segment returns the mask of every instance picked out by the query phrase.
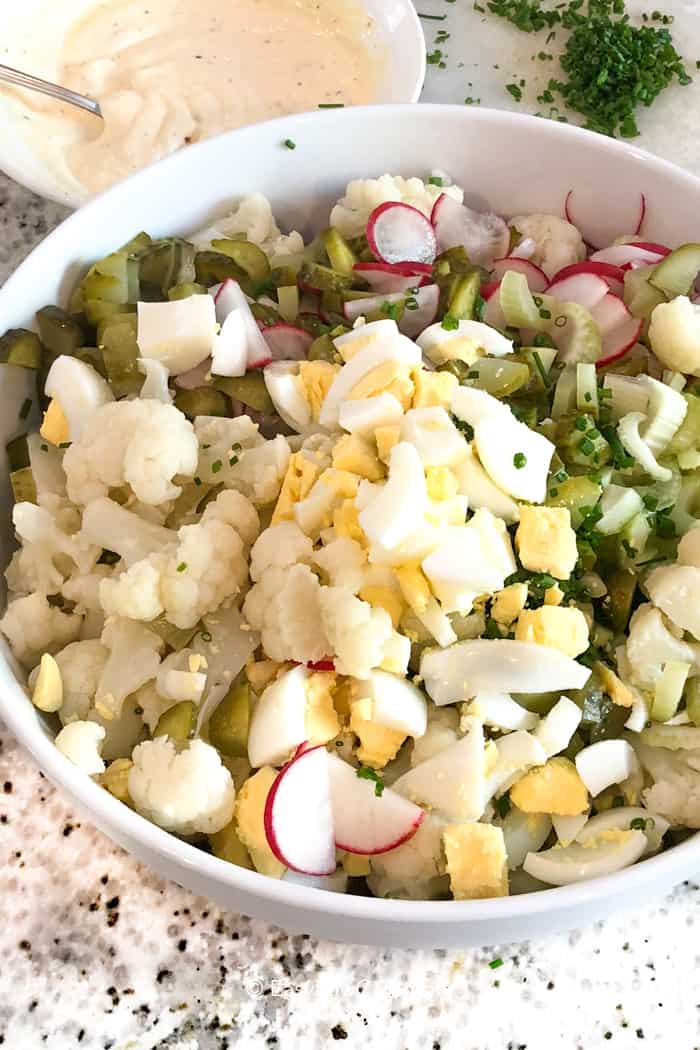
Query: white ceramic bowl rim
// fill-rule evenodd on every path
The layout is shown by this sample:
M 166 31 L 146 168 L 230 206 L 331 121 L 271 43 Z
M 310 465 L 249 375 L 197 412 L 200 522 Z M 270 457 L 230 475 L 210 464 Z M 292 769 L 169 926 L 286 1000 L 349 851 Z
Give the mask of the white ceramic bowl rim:
M 585 909 L 606 898 L 644 887 L 654 881 L 669 884 L 693 873 L 700 865 L 700 835 L 694 835 L 679 845 L 616 873 L 571 885 L 502 898 L 468 901 L 407 901 L 339 894 L 276 880 L 225 862 L 168 833 L 135 813 L 75 768 L 57 749 L 38 723 L 29 721 L 26 710 L 27 696 L 14 678 L 0 696 L 0 716 L 53 782 L 66 789 L 100 829 L 136 839 L 171 862 L 182 873 L 192 869 L 232 888 L 244 891 L 263 901 L 279 902 L 324 915 L 397 924 L 408 923 L 437 927 L 476 920 L 496 923 L 511 918 L 536 917 L 552 910 L 575 909 L 585 922 Z M 696 193 L 700 191 L 700 180 L 670 164 L 625 143 L 601 137 L 570 125 L 552 124 L 535 117 L 485 109 L 469 111 L 469 119 L 477 124 L 531 127 L 534 137 L 552 135 L 565 147 L 567 140 L 594 141 L 597 154 L 631 154 L 660 175 L 672 173 L 676 180 L 687 181 Z M 283 117 L 263 125 L 277 138 L 283 138 L 291 120 L 298 129 L 311 122 L 324 122 L 337 133 L 363 115 L 404 116 L 410 112 L 416 135 L 420 135 L 420 123 L 439 119 L 439 113 L 465 114 L 463 106 L 396 105 L 356 108 Z M 128 200 L 133 182 L 143 174 L 139 173 L 84 206 L 44 240 L 32 253 L 33 260 L 50 251 L 53 240 L 91 217 L 99 224 L 103 199 Z M 167 172 L 170 179 L 177 178 L 177 165 L 182 155 L 174 155 L 145 170 Z M 0 291 L 0 299 L 12 299 L 16 278 L 14 274 Z M 13 672 L 0 655 L 0 672 Z M 221 136 L 245 135 L 251 128 Z M 207 142 L 189 149 L 206 149 Z

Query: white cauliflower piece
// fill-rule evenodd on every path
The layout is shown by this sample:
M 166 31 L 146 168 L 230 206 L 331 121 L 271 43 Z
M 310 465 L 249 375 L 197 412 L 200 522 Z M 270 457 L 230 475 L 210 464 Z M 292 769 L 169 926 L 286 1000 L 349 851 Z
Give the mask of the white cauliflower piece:
M 666 368 L 700 377 L 700 305 L 694 303 L 686 296 L 678 296 L 671 301 L 660 303 L 652 311 L 649 329 L 649 338 L 653 352 Z
M 674 826 L 700 829 L 700 749 L 674 750 L 642 744 L 635 737 L 634 746 L 643 767 L 653 780 L 653 784 L 641 793 L 645 807 L 665 818 Z
M 141 743 L 135 748 L 132 756 L 134 764 L 129 772 L 128 783 L 129 793 L 138 812 L 159 826 L 180 835 L 212 834 L 226 826 L 232 820 L 235 797 L 234 784 L 228 769 L 222 764 L 218 752 L 211 746 L 200 739 L 193 740 L 187 748 L 179 751 L 170 739 L 164 736 Z
M 95 775 L 105 772 L 105 764 L 101 756 L 101 746 L 105 736 L 105 731 L 103 727 L 93 722 L 87 721 L 74 721 L 62 729 L 55 738 L 55 745 L 60 752 L 82 771 L 88 775 Z
M 95 710 L 105 719 L 114 719 L 119 717 L 125 699 L 148 681 L 156 677 L 160 661 L 160 654 L 164 644 L 159 636 L 142 625 L 126 619 L 112 619 L 107 622 L 101 637 L 101 642 L 110 652 L 100 677 L 95 697 Z
M 654 605 L 658 607 L 678 629 L 690 632 L 696 639 L 700 639 L 700 568 L 692 566 L 675 564 L 659 566 L 650 573 L 645 583 L 645 589 Z
M 336 672 L 365 680 L 372 669 L 381 665 L 385 657 L 385 649 L 391 645 L 394 633 L 390 616 L 383 608 L 374 608 L 364 601 L 354 596 L 350 590 L 344 587 L 323 587 L 319 596 L 323 627 L 331 646 L 327 653 L 335 656 Z
M 54 654 L 69 643 L 76 640 L 80 634 L 82 619 L 79 615 L 63 613 L 59 608 L 50 605 L 45 595 L 38 593 L 34 593 L 11 601 L 0 623 L 0 629 L 7 639 L 15 657 L 25 668 L 33 668 L 45 651 Z
M 407 178 L 386 174 L 376 179 L 354 180 L 347 184 L 344 196 L 333 207 L 330 218 L 331 225 L 336 227 L 346 237 L 354 237 L 364 233 L 369 215 L 380 204 L 391 201 L 407 203 L 429 217 L 436 199 L 443 193 L 462 203 L 463 199 L 463 190 L 456 185 L 440 186 L 426 183 L 417 177 Z
M 55 654 L 55 660 L 59 667 L 63 683 L 63 703 L 58 713 L 61 721 L 64 725 L 74 721 L 86 719 L 91 708 L 109 655 L 109 650 L 99 640 L 91 639 L 71 643 Z
M 585 245 L 578 229 L 565 220 L 553 215 L 542 214 L 519 215 L 509 220 L 509 225 L 517 230 L 523 238 L 535 241 L 535 248 L 530 260 L 542 269 L 550 278 L 562 268 L 585 259 L 586 255 Z
M 273 525 L 264 530 L 253 545 L 250 554 L 250 576 L 253 581 L 259 581 L 266 570 L 270 568 L 285 568 L 296 563 L 309 563 L 313 556 L 313 543 L 302 531 L 296 523 L 289 521 L 284 521 Z
M 85 507 L 82 523 L 82 535 L 88 541 L 117 554 L 130 566 L 167 545 L 176 541 L 176 533 L 160 524 L 145 520 L 133 510 L 121 506 L 113 500 L 104 497 L 95 500 Z
M 224 482 L 227 486 L 235 488 L 250 499 L 255 505 L 265 505 L 274 502 L 277 498 L 289 464 L 290 452 L 289 444 L 283 435 L 278 436 L 257 446 L 237 453 L 237 461 L 231 465 L 224 467 L 223 476 L 219 479 L 218 474 L 214 477 Z
M 101 553 L 101 549 L 89 543 L 75 531 L 79 526 L 79 514 L 58 497 L 49 496 L 52 509 L 27 502 L 16 503 L 13 509 L 13 522 L 17 536 L 22 541 L 22 548 L 13 559 L 8 576 L 8 582 L 14 590 L 26 592 L 37 591 L 46 594 L 55 594 L 61 590 L 65 577 L 76 570 L 89 574 Z
M 686 662 L 692 665 L 696 664 L 700 651 L 700 647 L 688 643 L 675 636 L 670 630 L 664 617 L 660 611 L 648 603 L 638 606 L 630 621 L 625 651 L 632 683 L 651 688 L 661 674 L 665 663 L 671 660 Z
M 262 572 L 259 581 L 250 589 L 243 606 L 243 613 L 249 625 L 260 633 L 263 648 L 268 658 L 281 662 L 292 660 L 304 663 L 316 661 L 328 657 L 331 647 L 325 633 L 319 604 L 321 589 L 318 579 L 306 564 L 295 564 L 285 568 L 271 567 Z
M 443 819 L 427 813 L 417 831 L 407 842 L 388 852 L 370 857 L 371 874 L 368 878 L 368 883 L 373 893 L 379 897 L 395 897 L 415 900 L 437 898 L 445 898 L 449 893 L 449 881 L 445 873 L 442 844 L 442 832 L 447 823 Z
M 338 537 L 317 551 L 314 555 L 314 559 L 319 568 L 324 572 L 331 586 L 343 587 L 356 594 L 363 585 L 365 580 L 367 567 L 367 554 L 359 543 L 347 537 Z
M 286 235 L 282 234 L 276 222 L 268 199 L 260 193 L 254 193 L 244 198 L 234 211 L 215 220 L 213 224 L 195 233 L 189 238 L 192 243 L 201 248 L 220 238 L 244 238 L 258 245 L 267 255 L 272 257 L 292 254 L 303 250 L 304 242 L 300 233 L 293 231 Z
M 66 473 L 68 495 L 73 502 L 84 505 L 108 494 L 109 489 L 129 485 L 136 498 L 149 505 L 157 505 L 176 498 L 182 489 L 172 483 L 176 474 L 192 478 L 197 470 L 198 444 L 192 425 L 174 406 L 151 399 L 108 403 L 92 415 L 79 440 L 72 443 L 64 456 L 63 465 Z
M 239 527 L 246 537 L 254 537 L 259 525 L 256 511 L 240 493 L 222 492 L 213 503 L 208 504 L 198 524 L 181 526 L 177 534 L 178 542 L 133 565 L 118 577 L 105 580 L 100 584 L 100 599 L 105 613 L 149 622 L 164 612 L 168 621 L 177 627 L 186 628 L 194 626 L 202 616 L 214 611 L 225 599 L 237 596 L 247 577 L 248 571 L 244 540 L 239 533 Z

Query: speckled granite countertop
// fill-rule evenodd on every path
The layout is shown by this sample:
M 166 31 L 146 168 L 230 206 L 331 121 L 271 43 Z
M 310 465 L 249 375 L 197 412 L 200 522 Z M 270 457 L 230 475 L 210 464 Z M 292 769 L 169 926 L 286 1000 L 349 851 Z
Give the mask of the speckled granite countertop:
M 585 1050 L 671 1047 L 675 1050 L 700 1050 L 700 943 L 695 926 L 700 907 L 700 885 L 688 882 L 663 903 L 581 931 L 536 942 L 460 952 L 400 952 L 339 945 L 286 935 L 280 930 L 219 909 L 149 872 L 89 824 L 79 819 L 0 724 L 0 1044 L 13 1050 L 109 1050 L 214 1050 L 274 1046 L 313 1050 L 340 1042 L 351 1048 L 378 1046 L 385 1050 Z M 0 284 L 28 251 L 64 216 L 62 208 L 38 200 L 0 176 Z

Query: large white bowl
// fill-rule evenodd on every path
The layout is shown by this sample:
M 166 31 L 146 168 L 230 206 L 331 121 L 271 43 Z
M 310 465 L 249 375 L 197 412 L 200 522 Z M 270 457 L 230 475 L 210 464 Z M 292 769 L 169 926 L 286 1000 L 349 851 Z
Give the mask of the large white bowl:
M 74 179 L 52 143 L 61 128 L 55 116 L 61 111 L 55 102 L 44 113 L 31 113 L 31 121 L 21 99 L 33 96 L 0 83 L 0 170 L 39 195 L 72 207 L 80 207 L 90 196 Z M 3 63 L 55 82 L 59 80 L 60 45 L 66 31 L 88 10 L 95 7 L 99 0 L 62 0 L 58 3 L 47 0 L 23 0 L 20 4 L 0 1 L 0 57 Z M 371 44 L 384 58 L 375 101 L 382 104 L 417 102 L 422 89 L 426 68 L 426 44 L 421 23 L 411 0 L 361 0 L 362 5 L 376 23 Z
M 390 173 L 419 174 L 441 167 L 467 188 L 467 200 L 508 215 L 541 210 L 560 213 L 566 191 L 582 184 L 596 190 L 602 209 L 613 209 L 631 193 L 645 192 L 647 203 L 646 237 L 671 244 L 700 239 L 700 180 L 627 145 L 560 124 L 502 112 L 455 107 L 393 106 L 307 114 L 240 130 L 184 151 L 118 185 L 69 218 L 38 247 L 0 291 L 0 329 L 31 324 L 34 311 L 46 303 L 61 301 L 82 267 L 144 228 L 156 235 L 187 232 L 202 225 L 239 195 L 258 189 L 269 196 L 282 223 L 309 231 L 326 222 L 330 204 L 338 197 L 348 179 Z M 0 715 L 53 781 L 73 799 L 102 830 L 162 874 L 233 909 L 270 920 L 286 928 L 341 940 L 399 946 L 454 946 L 508 941 L 590 922 L 622 906 L 645 902 L 700 868 L 699 836 L 618 874 L 573 886 L 504 899 L 467 902 L 408 902 L 339 895 L 272 880 L 209 856 L 143 820 L 75 769 L 52 745 L 51 737 L 5 660 L 0 657 Z M 6 367 L 0 379 L 0 446 L 18 431 L 17 410 L 29 388 L 26 372 Z M 7 480 L 1 491 L 2 529 L 0 556 L 6 560 L 11 544 Z M 281 148 L 281 142 L 289 136 L 298 144 L 294 153 Z

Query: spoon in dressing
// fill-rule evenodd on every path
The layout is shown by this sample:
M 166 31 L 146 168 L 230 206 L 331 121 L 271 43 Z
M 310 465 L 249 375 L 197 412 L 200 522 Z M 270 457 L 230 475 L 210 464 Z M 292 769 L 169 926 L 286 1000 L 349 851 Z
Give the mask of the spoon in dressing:
M 88 97 L 30 74 L 25 73 L 0 63 L 0 80 L 21 87 L 36 91 L 82 109 L 102 119 L 102 114 L 99 102 Z

